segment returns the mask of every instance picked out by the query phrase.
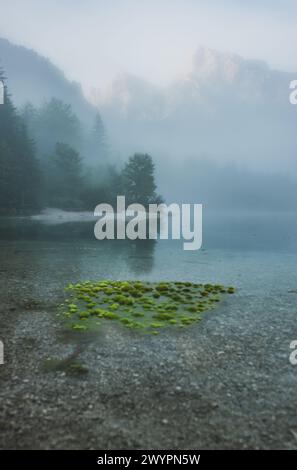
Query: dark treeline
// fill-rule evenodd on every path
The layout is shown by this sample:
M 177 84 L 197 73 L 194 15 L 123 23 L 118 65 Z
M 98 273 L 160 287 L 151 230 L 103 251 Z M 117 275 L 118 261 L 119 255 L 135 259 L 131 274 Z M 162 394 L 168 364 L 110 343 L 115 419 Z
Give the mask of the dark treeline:
M 40 201 L 39 197 L 41 185 L 41 177 L 40 168 L 36 157 L 35 146 L 33 141 L 29 135 L 23 120 L 18 114 L 12 103 L 6 87 L 4 89 L 4 104 L 0 104 L 0 209 L 1 213 L 25 212 L 29 210 L 36 210 L 40 208 Z M 0 71 L 0 79 L 4 81 L 3 72 Z
M 146 206 L 150 203 L 162 201 L 157 195 L 154 174 L 154 165 L 151 157 L 145 153 L 132 155 L 122 169 L 110 164 L 110 150 L 103 122 L 99 113 L 95 117 L 93 128 L 86 132 L 70 105 L 54 98 L 37 108 L 28 102 L 19 112 L 14 106 L 6 86 L 4 104 L 0 105 L 0 214 L 17 214 L 37 212 L 45 207 L 55 207 L 67 210 L 93 210 L 98 203 L 103 202 L 115 204 L 117 195 L 125 195 L 128 203 L 137 202 Z M 4 81 L 4 74 L 0 70 L 0 79 Z

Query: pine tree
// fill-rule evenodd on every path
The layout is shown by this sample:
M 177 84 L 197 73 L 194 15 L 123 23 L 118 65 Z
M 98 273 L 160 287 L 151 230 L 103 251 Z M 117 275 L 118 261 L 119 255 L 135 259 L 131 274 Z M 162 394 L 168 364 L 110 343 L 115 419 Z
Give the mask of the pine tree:
M 57 143 L 56 145 L 54 154 L 50 157 L 50 164 L 48 170 L 47 182 L 48 186 L 48 201 L 51 206 L 66 209 L 75 210 L 81 207 L 80 195 L 82 190 L 82 185 L 83 181 L 82 176 L 82 164 L 80 156 L 72 147 L 64 143 Z
M 105 128 L 101 117 L 98 112 L 95 117 L 93 129 L 92 129 L 89 140 L 88 151 L 90 159 L 96 164 L 104 163 L 108 160 L 109 154 L 109 150 Z
M 0 105 L 0 209 L 1 213 L 16 213 L 32 211 L 38 209 L 40 205 L 39 197 L 40 181 L 40 175 L 38 163 L 35 157 L 34 145 L 27 133 L 26 127 L 23 121 L 17 113 L 10 98 L 6 84 L 4 90 L 4 103 Z M 0 70 L 0 80 L 5 80 L 3 71 Z
M 71 105 L 69 105 L 58 99 L 53 98 L 48 102 L 46 102 L 35 114 L 34 109 L 27 108 L 27 114 L 29 121 L 31 120 L 31 129 L 38 148 L 38 154 L 42 157 L 47 156 L 55 151 L 56 142 L 63 142 L 80 151 L 82 147 L 82 131 L 80 122 L 76 115 L 73 113 Z
M 22 107 L 20 114 L 22 119 L 26 126 L 28 131 L 32 137 L 34 137 L 35 127 L 36 129 L 36 124 L 38 121 L 38 110 L 34 107 L 32 103 L 28 102 Z
M 128 204 L 133 203 L 138 203 L 143 205 L 146 207 L 151 203 L 156 203 L 161 202 L 161 198 L 156 193 L 156 188 L 154 172 L 154 164 L 151 156 L 147 154 L 135 154 L 130 157 L 123 170 L 122 175 L 124 193 L 126 197 L 126 201 Z

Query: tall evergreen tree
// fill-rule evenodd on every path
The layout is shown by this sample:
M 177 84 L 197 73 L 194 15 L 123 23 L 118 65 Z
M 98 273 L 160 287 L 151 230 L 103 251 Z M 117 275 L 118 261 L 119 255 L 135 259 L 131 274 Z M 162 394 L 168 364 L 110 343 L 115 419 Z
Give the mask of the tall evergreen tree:
M 108 160 L 109 154 L 109 148 L 105 129 L 104 124 L 101 117 L 98 112 L 95 117 L 94 124 L 93 128 L 90 134 L 89 141 L 88 150 L 89 156 L 93 163 L 97 164 L 104 163 Z
M 38 154 L 42 157 L 47 156 L 55 151 L 56 142 L 63 142 L 80 151 L 82 147 L 83 141 L 81 125 L 79 120 L 72 110 L 71 106 L 56 98 L 52 98 L 49 102 L 47 102 L 38 109 L 36 109 L 29 102 L 23 109 L 23 116 L 37 144 Z
M 40 207 L 39 195 L 40 183 L 40 174 L 38 162 L 35 156 L 34 143 L 29 137 L 24 122 L 17 113 L 13 105 L 6 86 L 4 88 L 4 103 L 0 105 L 0 209 L 1 213 L 15 213 L 32 211 Z M 4 73 L 0 70 L 0 80 L 4 80 Z
M 68 145 L 64 143 L 56 143 L 55 151 L 50 158 L 50 163 L 47 174 L 48 202 L 50 206 L 73 210 L 81 208 L 80 193 L 81 195 L 83 181 L 82 176 L 82 165 L 80 156 L 78 152 Z
M 23 120 L 26 126 L 28 131 L 32 137 L 34 137 L 34 133 L 36 129 L 36 124 L 38 121 L 38 110 L 34 107 L 32 103 L 28 102 L 22 107 L 20 111 L 21 117 Z
M 123 189 L 128 204 L 133 203 L 140 203 L 146 207 L 151 203 L 156 203 L 161 202 L 161 197 L 156 195 L 156 188 L 154 172 L 154 164 L 151 156 L 147 154 L 135 154 L 130 157 L 124 168 L 122 173 Z

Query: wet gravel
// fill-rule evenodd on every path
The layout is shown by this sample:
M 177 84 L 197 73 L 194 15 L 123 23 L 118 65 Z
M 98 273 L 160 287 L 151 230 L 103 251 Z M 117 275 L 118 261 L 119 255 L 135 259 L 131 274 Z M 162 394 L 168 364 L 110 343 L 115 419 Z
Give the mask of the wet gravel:
M 80 277 L 75 263 L 70 264 L 71 253 L 60 249 L 59 256 L 52 257 L 53 252 L 45 248 L 43 257 L 37 256 L 34 250 L 20 248 L 15 244 L 2 245 L 0 257 L 0 337 L 5 347 L 5 364 L 0 366 L 0 449 L 167 449 L 234 449 L 269 449 L 274 448 L 291 449 L 297 447 L 296 408 L 297 367 L 289 363 L 289 343 L 296 338 L 297 293 L 281 285 L 264 289 L 258 294 L 241 289 L 233 296 L 228 297 L 216 310 L 205 314 L 203 321 L 181 331 L 170 330 L 161 332 L 159 336 L 140 335 L 136 332 L 125 330 L 110 324 L 98 335 L 71 334 L 64 332 L 54 306 L 61 300 L 62 287 L 65 283 Z M 82 367 L 53 370 L 46 367 L 48 359 L 66 359 L 74 360 Z

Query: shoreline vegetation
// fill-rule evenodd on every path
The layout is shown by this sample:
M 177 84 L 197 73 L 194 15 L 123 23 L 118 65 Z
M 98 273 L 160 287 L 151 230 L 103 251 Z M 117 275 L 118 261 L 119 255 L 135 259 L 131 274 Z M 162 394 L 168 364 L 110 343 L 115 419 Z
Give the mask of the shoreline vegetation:
M 22 110 L 16 109 L 9 93 L 2 69 L 0 67 L 0 80 L 4 81 L 4 101 L 0 108 L 0 122 L 5 123 L 0 128 L 0 216 L 11 215 L 33 215 L 50 206 L 70 211 L 93 210 L 100 202 L 114 206 L 118 195 L 125 195 L 128 204 L 137 203 L 146 207 L 150 204 L 158 204 L 164 201 L 156 191 L 154 159 L 146 153 L 134 153 L 124 163 L 112 157 L 108 149 L 103 122 L 99 113 L 96 114 L 92 130 L 83 128 L 79 119 L 73 111 L 71 106 L 54 97 L 39 108 L 35 108 L 31 103 L 27 103 Z
M 69 284 L 66 289 L 70 295 L 60 307 L 60 316 L 66 321 L 66 325 L 76 331 L 96 330 L 106 321 L 113 321 L 127 328 L 157 335 L 162 327 L 185 327 L 201 321 L 203 313 L 214 308 L 216 304 L 220 302 L 224 294 L 235 294 L 235 288 L 209 284 L 199 284 L 188 282 L 162 282 L 154 283 L 138 281 L 126 281 L 102 280 L 100 281 L 87 281 L 73 285 Z

